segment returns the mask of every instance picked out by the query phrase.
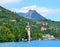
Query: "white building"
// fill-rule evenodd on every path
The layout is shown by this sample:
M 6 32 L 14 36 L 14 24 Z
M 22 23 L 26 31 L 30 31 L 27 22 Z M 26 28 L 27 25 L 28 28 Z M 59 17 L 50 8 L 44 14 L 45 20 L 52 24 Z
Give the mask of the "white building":
M 54 36 L 49 34 L 46 34 L 42 36 L 43 38 L 43 40 L 52 40 L 56 38 Z

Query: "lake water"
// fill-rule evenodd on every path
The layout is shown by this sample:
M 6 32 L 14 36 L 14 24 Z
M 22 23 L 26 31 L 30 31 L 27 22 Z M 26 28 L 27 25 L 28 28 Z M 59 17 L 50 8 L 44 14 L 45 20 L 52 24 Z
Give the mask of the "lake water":
M 26 42 L 10 42 L 0 43 L 0 47 L 60 47 L 60 40 L 34 40 L 36 41 Z

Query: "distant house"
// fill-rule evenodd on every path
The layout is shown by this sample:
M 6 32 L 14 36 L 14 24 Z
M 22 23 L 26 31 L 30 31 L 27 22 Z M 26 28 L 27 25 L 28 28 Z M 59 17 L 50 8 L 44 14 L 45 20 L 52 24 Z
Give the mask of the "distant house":
M 41 24 L 41 22 L 37 21 L 36 24 Z
M 14 20 L 9 20 L 12 22 L 16 22 L 16 20 L 12 19 Z
M 43 31 L 47 30 L 47 28 L 43 26 L 41 27 L 41 31 Z
M 46 22 L 42 22 L 42 25 L 48 25 L 48 23 Z
M 46 40 L 52 40 L 56 38 L 54 36 L 49 34 L 46 34 L 42 36 L 43 40 L 45 39 Z

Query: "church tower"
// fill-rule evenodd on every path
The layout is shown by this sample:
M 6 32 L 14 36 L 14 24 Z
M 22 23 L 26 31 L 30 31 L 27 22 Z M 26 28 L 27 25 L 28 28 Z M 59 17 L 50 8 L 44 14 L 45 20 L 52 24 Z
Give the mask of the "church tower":
M 29 42 L 31 38 L 30 37 L 30 28 L 29 21 L 26 26 L 26 30 L 28 35 L 28 40 Z

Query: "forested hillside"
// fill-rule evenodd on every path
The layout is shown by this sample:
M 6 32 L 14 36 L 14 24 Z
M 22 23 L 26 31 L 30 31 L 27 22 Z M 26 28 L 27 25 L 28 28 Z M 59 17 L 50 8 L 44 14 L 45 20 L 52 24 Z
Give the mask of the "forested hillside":
M 14 12 L 11 11 L 4 8 L 0 6 L 0 42 L 14 41 L 20 41 L 23 39 L 21 38 L 27 39 L 28 38 L 27 33 L 25 29 L 27 21 L 28 23 L 29 21 L 31 28 L 31 39 L 33 40 L 40 39 L 38 38 L 42 39 L 42 35 L 45 34 L 50 34 L 54 35 L 57 39 L 60 39 L 60 34 L 59 36 L 60 32 L 60 25 L 59 27 L 60 23 L 60 22 L 56 22 L 49 20 L 41 21 L 37 21 L 25 18 L 21 16 L 20 16 Z M 40 29 L 43 27 L 47 28 L 45 29 L 47 30 Z

